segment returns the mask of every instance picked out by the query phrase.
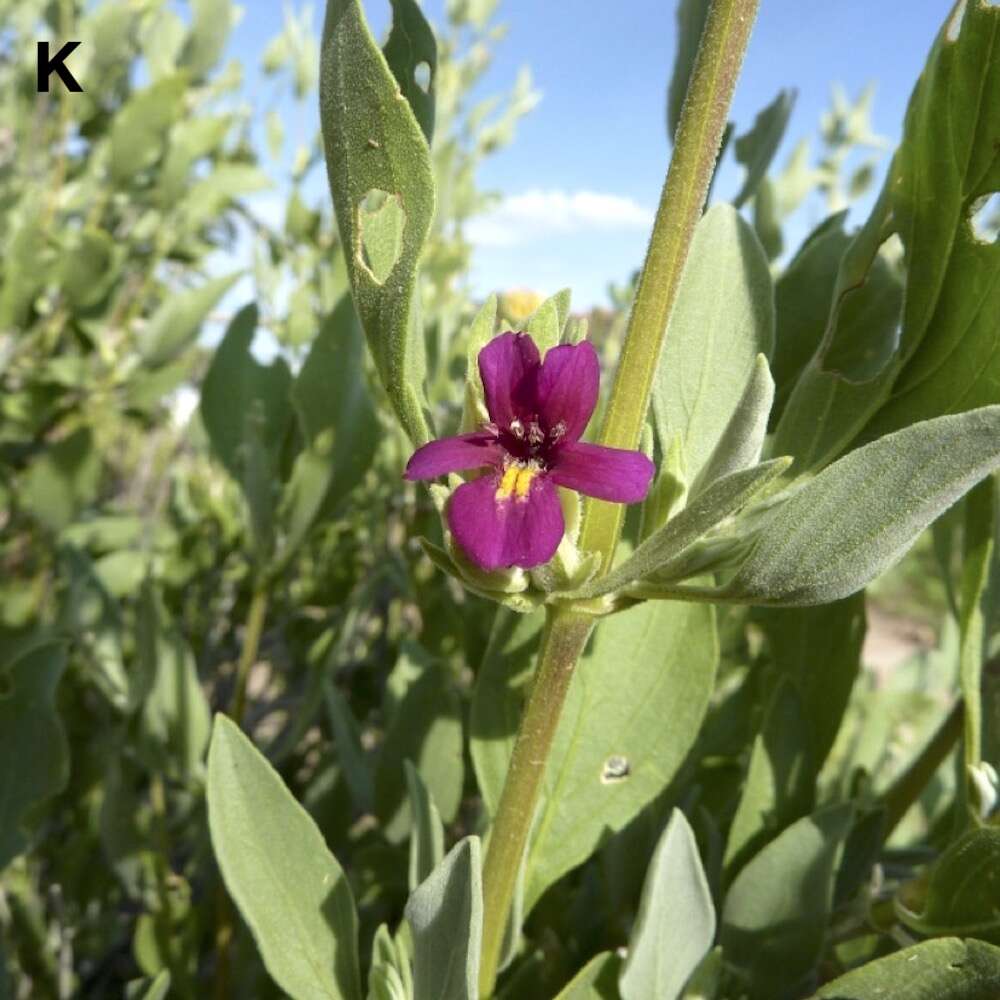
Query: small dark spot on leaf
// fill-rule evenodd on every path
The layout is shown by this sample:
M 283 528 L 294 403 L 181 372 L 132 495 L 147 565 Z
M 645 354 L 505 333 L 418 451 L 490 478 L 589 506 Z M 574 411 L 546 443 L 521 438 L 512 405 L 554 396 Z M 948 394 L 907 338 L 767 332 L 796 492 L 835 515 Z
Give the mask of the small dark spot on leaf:
M 619 782 L 624 780 L 630 775 L 630 764 L 626 757 L 619 755 L 612 755 L 604 762 L 601 775 L 601 781 L 606 784 Z

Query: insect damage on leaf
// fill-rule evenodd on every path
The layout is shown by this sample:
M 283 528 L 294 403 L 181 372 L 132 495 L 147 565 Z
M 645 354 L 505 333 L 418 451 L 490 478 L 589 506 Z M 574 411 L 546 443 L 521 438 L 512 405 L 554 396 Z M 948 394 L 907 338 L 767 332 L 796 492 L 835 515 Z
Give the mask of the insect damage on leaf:
M 402 253 L 404 231 L 406 223 L 406 215 L 400 196 L 377 189 L 371 189 L 362 198 L 358 206 L 358 221 L 357 226 L 360 236 L 357 258 L 358 262 L 377 284 L 383 284 L 391 273 Z

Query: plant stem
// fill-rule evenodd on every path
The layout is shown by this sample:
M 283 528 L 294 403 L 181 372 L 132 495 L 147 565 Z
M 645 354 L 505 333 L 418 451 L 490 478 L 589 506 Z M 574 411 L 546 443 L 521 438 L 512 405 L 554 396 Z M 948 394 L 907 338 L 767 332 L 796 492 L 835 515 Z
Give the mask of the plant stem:
M 484 920 L 480 974 L 480 994 L 484 999 L 492 995 L 500 961 L 502 944 L 517 880 L 539 796 L 549 753 L 575 666 L 586 645 L 594 620 L 591 616 L 564 610 L 549 610 L 532 688 L 516 739 L 500 801 L 491 831 L 483 870 Z
M 964 701 L 960 698 L 955 703 L 948 715 L 917 757 L 886 792 L 882 798 L 882 803 L 886 811 L 884 840 L 888 840 L 890 835 L 909 809 L 918 798 L 938 768 L 952 750 L 962 734 L 964 723 Z
M 730 103 L 760 0 L 712 0 L 679 121 L 671 163 L 664 184 L 647 253 L 629 319 L 626 336 L 603 427 L 601 444 L 633 450 L 638 447 L 669 316 L 673 306 L 693 233 L 704 206 L 728 116 Z M 581 550 L 601 552 L 603 574 L 610 567 L 623 522 L 624 507 L 603 501 L 589 500 L 580 541 Z
M 268 603 L 268 597 L 265 589 L 261 588 L 254 591 L 249 609 L 241 653 L 237 668 L 236 684 L 229 714 L 238 725 L 242 725 L 246 703 L 246 692 L 250 669 L 256 660 Z

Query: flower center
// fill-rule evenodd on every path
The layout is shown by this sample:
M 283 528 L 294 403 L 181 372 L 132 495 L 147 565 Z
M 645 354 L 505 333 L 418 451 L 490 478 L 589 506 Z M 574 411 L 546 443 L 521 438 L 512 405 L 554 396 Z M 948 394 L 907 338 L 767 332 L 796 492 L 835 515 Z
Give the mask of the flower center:
M 523 421 L 515 418 L 506 429 L 499 428 L 495 430 L 502 446 L 513 461 L 522 465 L 533 464 L 543 469 L 548 467 L 553 456 L 551 452 L 564 436 L 566 432 L 565 423 L 561 421 L 547 431 L 538 419 Z
M 500 482 L 495 493 L 495 500 L 504 501 L 514 497 L 519 501 L 527 501 L 533 479 L 542 471 L 540 465 L 535 462 L 510 462 L 505 465 Z

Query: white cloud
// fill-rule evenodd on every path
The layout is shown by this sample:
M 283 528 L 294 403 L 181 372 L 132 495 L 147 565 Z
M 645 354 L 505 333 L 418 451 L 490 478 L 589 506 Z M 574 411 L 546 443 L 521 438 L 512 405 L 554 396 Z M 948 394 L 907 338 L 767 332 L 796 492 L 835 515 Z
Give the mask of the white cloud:
M 505 197 L 495 208 L 471 220 L 466 229 L 466 235 L 474 245 L 488 247 L 507 247 L 552 234 L 574 234 L 591 231 L 617 231 L 646 230 L 652 225 L 653 213 L 631 198 L 614 194 L 583 190 L 571 192 L 555 189 L 531 189 L 522 193 Z

